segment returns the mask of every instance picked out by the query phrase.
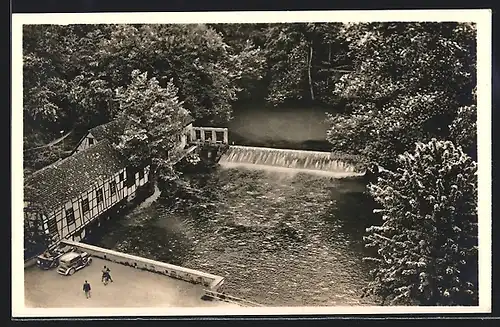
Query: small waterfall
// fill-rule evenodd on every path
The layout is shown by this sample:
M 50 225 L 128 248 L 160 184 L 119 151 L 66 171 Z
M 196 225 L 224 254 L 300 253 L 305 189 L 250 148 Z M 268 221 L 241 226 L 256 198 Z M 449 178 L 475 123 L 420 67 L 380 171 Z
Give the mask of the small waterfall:
M 222 164 L 229 163 L 235 163 L 261 165 L 295 169 L 323 171 L 335 173 L 352 173 L 352 175 L 362 175 L 365 171 L 360 167 L 356 166 L 356 164 L 347 160 L 336 158 L 329 152 L 297 150 L 281 149 L 258 147 L 241 146 L 230 146 L 226 153 L 222 156 L 219 162 Z

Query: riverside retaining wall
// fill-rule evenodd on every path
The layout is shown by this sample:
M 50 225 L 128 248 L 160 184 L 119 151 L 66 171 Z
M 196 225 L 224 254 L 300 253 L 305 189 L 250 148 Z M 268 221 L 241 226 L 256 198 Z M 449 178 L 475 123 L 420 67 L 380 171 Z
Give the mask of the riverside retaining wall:
M 162 262 L 144 258 L 132 255 L 77 242 L 66 240 L 62 240 L 61 243 L 72 246 L 93 256 L 101 259 L 121 264 L 135 268 L 165 275 L 169 277 L 178 279 L 192 283 L 202 285 L 210 291 L 218 291 L 224 283 L 224 278 L 219 276 L 191 269 Z

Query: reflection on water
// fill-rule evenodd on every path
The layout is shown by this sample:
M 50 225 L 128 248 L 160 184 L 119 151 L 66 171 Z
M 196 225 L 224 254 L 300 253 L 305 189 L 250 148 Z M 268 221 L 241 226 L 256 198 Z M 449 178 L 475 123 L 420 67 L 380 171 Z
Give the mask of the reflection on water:
M 204 182 L 206 193 L 216 195 L 208 203 L 198 205 L 198 210 L 185 210 L 173 212 L 160 202 L 133 213 L 115 223 L 114 230 L 99 241 L 98 245 L 217 274 L 226 277 L 225 291 L 230 294 L 263 304 L 277 306 L 320 306 L 373 304 L 369 299 L 360 299 L 361 291 L 367 282 L 368 268 L 361 258 L 367 254 L 361 241 L 364 229 L 373 222 L 371 202 L 364 193 L 365 188 L 360 182 L 347 179 L 331 179 L 323 176 L 242 169 L 219 169 Z
M 326 109 L 317 107 L 287 108 L 281 107 L 277 108 L 271 107 L 266 107 L 262 105 L 249 103 L 243 107 L 238 108 L 234 113 L 234 119 L 228 123 L 229 133 L 229 140 L 235 144 L 240 145 L 266 146 L 276 148 L 299 149 L 308 150 L 327 151 L 331 151 L 331 145 L 325 141 L 327 130 L 329 126 L 326 121 Z

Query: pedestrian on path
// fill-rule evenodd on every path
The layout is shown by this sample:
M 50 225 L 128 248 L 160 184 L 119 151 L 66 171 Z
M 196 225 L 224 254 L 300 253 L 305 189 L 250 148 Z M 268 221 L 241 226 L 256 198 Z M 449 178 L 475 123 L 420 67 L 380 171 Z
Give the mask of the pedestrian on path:
M 91 287 L 89 283 L 88 283 L 86 279 L 85 282 L 83 285 L 83 290 L 85 293 L 87 299 L 91 297 L 90 290 L 91 292 Z
M 105 265 L 102 270 L 102 277 L 101 281 L 104 282 L 106 281 L 107 277 L 107 268 Z
M 107 279 L 112 282 L 113 282 L 112 278 L 111 278 L 109 266 L 106 270 Z
M 113 281 L 110 275 L 110 269 L 108 267 L 104 266 L 104 268 L 102 270 L 102 283 L 103 281 L 104 285 L 107 285 L 109 281 L 113 282 Z

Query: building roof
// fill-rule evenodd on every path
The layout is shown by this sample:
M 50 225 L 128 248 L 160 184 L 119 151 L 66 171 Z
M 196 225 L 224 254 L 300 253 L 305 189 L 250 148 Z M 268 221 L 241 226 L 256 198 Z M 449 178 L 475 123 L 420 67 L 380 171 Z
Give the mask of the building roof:
M 115 119 L 107 123 L 91 128 L 81 139 L 73 151 L 74 154 L 78 147 L 89 134 L 93 136 L 98 142 L 105 139 L 111 140 L 121 134 L 122 130 L 125 126 L 125 120 Z M 184 127 L 194 122 L 194 118 L 189 114 L 185 118 L 183 125 Z
M 104 139 L 109 139 L 120 134 L 121 130 L 124 126 L 124 122 L 120 120 L 116 119 L 104 124 L 100 125 L 90 129 L 87 135 L 90 134 L 99 141 L 103 140 Z
M 119 135 L 120 135 L 121 131 L 125 126 L 126 122 L 120 119 L 115 119 L 109 122 L 95 127 L 89 130 L 88 134 L 90 134 L 99 141 L 105 139 L 110 139 Z M 184 120 L 183 126 L 187 126 L 195 120 L 189 113 Z
M 190 115 L 192 114 L 188 114 L 186 117 L 185 121 L 184 122 L 184 126 L 190 125 L 189 124 L 194 122 L 194 118 Z
M 80 254 L 75 252 L 70 252 L 63 255 L 58 259 L 61 261 L 70 261 L 75 258 L 80 256 Z
M 71 154 L 72 155 L 77 152 L 77 150 L 80 145 L 90 133 L 97 141 L 99 141 L 106 139 L 113 141 L 114 138 L 121 134 L 121 130 L 124 126 L 124 123 L 118 120 L 113 120 L 109 122 L 95 127 L 94 127 L 87 131 L 74 148 Z
M 80 151 L 66 158 L 35 172 L 25 180 L 25 190 L 24 198 L 42 208 L 45 212 L 49 213 L 54 210 L 59 206 L 76 197 L 90 188 L 96 181 L 108 179 L 120 170 L 126 167 L 126 159 L 114 148 L 109 140 L 106 139 L 83 151 Z

